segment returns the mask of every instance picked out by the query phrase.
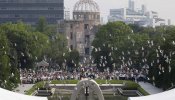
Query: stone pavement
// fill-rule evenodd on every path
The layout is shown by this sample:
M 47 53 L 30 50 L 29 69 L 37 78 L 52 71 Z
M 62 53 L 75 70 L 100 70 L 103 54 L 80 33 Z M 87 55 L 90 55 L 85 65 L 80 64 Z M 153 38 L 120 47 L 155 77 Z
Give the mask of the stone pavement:
M 146 91 L 150 94 L 156 94 L 162 92 L 163 92 L 163 90 L 152 85 L 152 84 L 145 82 L 147 83 L 141 82 L 139 82 L 139 85 Z
M 23 94 L 25 94 L 25 91 L 29 90 L 31 88 L 33 88 L 31 87 L 35 84 L 22 84 L 18 86 L 14 91 L 15 92 Z

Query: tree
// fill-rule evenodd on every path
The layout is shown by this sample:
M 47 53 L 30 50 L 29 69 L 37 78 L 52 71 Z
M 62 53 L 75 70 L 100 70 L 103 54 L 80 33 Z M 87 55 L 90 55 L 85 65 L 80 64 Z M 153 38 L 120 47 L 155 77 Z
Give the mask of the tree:
M 8 77 L 10 71 L 9 62 L 10 64 L 9 57 L 7 55 L 9 52 L 9 47 L 7 38 L 2 30 L 1 29 L 0 37 L 1 35 L 0 40 L 0 86 L 5 88 Z
M 65 60 L 67 58 L 62 55 L 66 55 L 68 50 L 67 51 L 66 44 L 66 40 L 64 36 L 60 34 L 56 34 L 54 30 L 48 29 L 43 28 L 48 34 L 43 33 L 45 32 L 34 31 L 32 27 L 21 22 L 14 24 L 10 23 L 2 24 L 0 27 L 0 78 L 0 86 L 9 89 L 11 89 L 16 86 L 19 82 L 19 68 L 23 68 L 32 69 L 35 65 L 35 63 L 44 59 L 49 61 L 49 63 L 56 63 L 60 65 L 60 67 Z M 79 59 L 76 55 L 72 55 L 76 57 L 72 59 L 76 62 L 78 66 L 77 59 L 78 58 L 79 61 Z
M 52 35 L 52 39 L 50 39 L 50 43 L 51 42 L 49 47 L 45 52 L 45 53 L 47 56 L 47 57 L 52 59 L 52 63 L 54 67 L 57 63 L 61 68 L 62 66 L 62 65 L 66 58 L 65 59 L 65 55 L 68 53 L 67 46 L 66 48 L 67 41 L 65 37 L 61 34 L 57 34 L 53 36 Z
M 42 32 L 46 32 L 45 31 L 47 27 L 47 23 L 45 18 L 44 17 L 40 17 L 36 27 L 36 31 Z
M 9 42 L 6 36 L 4 31 L 0 29 L 1 30 L 0 33 L 0 37 L 1 35 L 0 40 L 0 87 L 5 88 L 10 90 L 14 87 L 16 86 L 19 81 L 19 76 L 18 72 L 19 73 L 16 68 L 17 67 L 12 65 L 13 61 L 9 58 L 11 58 L 10 51 L 10 49 Z
M 67 53 L 66 57 L 66 61 L 68 68 L 69 71 L 73 71 L 73 69 L 77 68 L 79 65 L 80 58 L 79 53 L 77 50 L 73 50 L 71 51 L 68 53 Z
M 133 33 L 141 33 L 141 31 L 145 30 L 143 29 L 145 28 L 136 24 L 129 24 L 129 26 L 133 31 Z
M 98 68 L 102 71 L 104 71 L 104 69 L 109 68 L 111 72 L 112 71 L 114 67 L 114 63 L 123 63 L 116 57 L 119 57 L 119 52 L 122 52 L 122 49 L 120 49 L 124 44 L 123 40 L 124 42 L 127 39 L 128 35 L 132 33 L 131 29 L 125 23 L 121 22 L 115 22 L 113 23 L 109 23 L 106 25 L 102 26 L 96 34 L 95 38 L 92 44 L 94 48 L 92 54 L 93 57 Z
M 42 57 L 44 50 L 48 48 L 49 42 L 49 38 L 45 35 L 39 32 L 33 32 L 28 29 L 29 26 L 27 26 L 24 24 L 23 23 L 19 23 L 15 24 L 8 23 L 1 26 L 7 36 L 8 40 L 10 41 L 11 53 L 12 58 L 16 57 L 18 57 L 14 59 L 16 59 L 18 64 L 16 65 L 22 68 L 29 68 L 33 66 L 34 62 L 38 60 L 38 59 Z

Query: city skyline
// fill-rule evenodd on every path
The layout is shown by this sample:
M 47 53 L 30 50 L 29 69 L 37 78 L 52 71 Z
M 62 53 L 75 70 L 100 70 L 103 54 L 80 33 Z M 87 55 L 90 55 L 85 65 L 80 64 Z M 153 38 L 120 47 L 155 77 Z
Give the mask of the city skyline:
M 173 5 L 175 2 L 175 1 L 171 0 L 135 0 L 135 9 L 140 9 L 142 4 L 146 5 L 148 11 L 154 11 L 158 12 L 158 13 L 160 17 L 165 19 L 167 23 L 168 18 L 169 19 L 171 20 L 171 24 L 175 25 L 175 14 L 174 14 L 171 12 L 169 12 L 173 9 L 175 9 L 175 6 Z M 97 2 L 100 8 L 101 13 L 101 17 L 103 17 L 105 22 L 107 21 L 107 18 L 109 14 L 109 10 L 112 9 L 124 8 L 128 7 L 128 0 L 109 0 L 111 1 L 103 0 L 104 1 L 100 0 L 95 0 L 93 1 Z M 69 8 L 72 13 L 72 11 L 73 7 L 76 2 L 80 0 L 65 0 L 65 8 Z M 72 18 L 72 15 L 71 16 Z

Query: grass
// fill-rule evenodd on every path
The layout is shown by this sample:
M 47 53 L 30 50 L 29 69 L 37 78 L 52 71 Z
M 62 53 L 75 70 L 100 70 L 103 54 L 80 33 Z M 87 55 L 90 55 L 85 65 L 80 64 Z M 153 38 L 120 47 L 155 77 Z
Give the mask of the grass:
M 113 84 L 122 84 L 124 83 L 120 80 L 102 80 L 96 79 L 98 80 L 94 80 L 99 84 L 107 84 L 105 83 L 110 84 L 108 83 Z
M 44 86 L 44 82 L 42 81 L 43 82 L 39 82 L 35 84 L 32 88 L 25 92 L 27 93 L 24 94 L 28 95 L 32 95 L 32 93 L 35 93 L 33 92 L 39 88 L 42 88 Z
M 52 83 L 50 84 L 76 84 L 80 81 L 78 80 L 54 80 L 50 82 Z
M 140 88 L 140 85 L 132 81 L 124 81 L 126 86 L 125 89 L 132 90 L 136 90 L 139 86 Z
M 149 93 L 139 86 L 137 89 L 139 92 L 145 96 L 150 95 Z
M 134 82 L 130 81 L 116 80 L 102 80 L 96 79 L 98 80 L 94 80 L 99 84 L 107 84 L 105 83 L 110 84 L 121 84 L 125 83 L 127 86 L 128 87 L 132 88 L 133 87 L 136 89 L 138 86 L 138 84 Z M 51 81 L 51 84 L 76 84 L 80 81 L 78 80 L 55 80 Z

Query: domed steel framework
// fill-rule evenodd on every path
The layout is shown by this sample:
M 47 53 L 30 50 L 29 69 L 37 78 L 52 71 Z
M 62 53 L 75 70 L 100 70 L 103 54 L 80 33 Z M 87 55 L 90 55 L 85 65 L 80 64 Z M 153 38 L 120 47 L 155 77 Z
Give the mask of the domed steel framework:
M 98 5 L 95 1 L 91 0 L 79 0 L 74 6 L 74 12 L 100 12 L 99 6 Z

